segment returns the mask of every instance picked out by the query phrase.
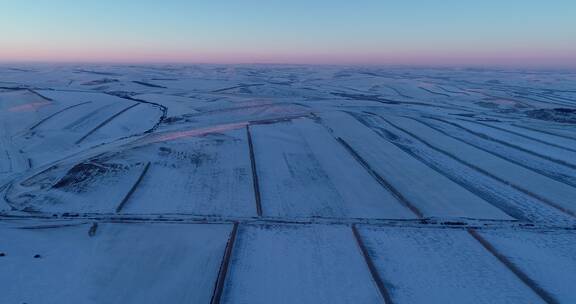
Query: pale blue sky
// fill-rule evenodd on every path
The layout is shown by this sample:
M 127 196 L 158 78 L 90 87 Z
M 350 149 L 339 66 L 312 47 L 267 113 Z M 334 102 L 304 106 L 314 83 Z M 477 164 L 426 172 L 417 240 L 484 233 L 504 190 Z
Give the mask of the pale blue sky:
M 533 0 L 436 0 L 362 0 L 350 1 L 328 0 L 266 0 L 207 1 L 83 0 L 0 0 L 0 60 L 117 61 L 255 62 L 352 63 L 447 63 L 501 63 L 512 62 L 570 64 L 576 60 L 576 0 L 537 1 Z

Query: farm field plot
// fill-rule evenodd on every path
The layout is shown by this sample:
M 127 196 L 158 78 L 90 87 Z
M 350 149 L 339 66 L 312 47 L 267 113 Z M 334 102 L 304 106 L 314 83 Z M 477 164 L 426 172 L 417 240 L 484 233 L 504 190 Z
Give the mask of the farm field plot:
M 321 66 L 241 65 L 221 67 L 206 65 L 122 65 L 0 66 L 0 303 L 537 303 L 575 303 L 576 246 L 576 73 L 568 72 L 489 69 L 376 68 Z
M 308 216 L 326 217 L 383 218 L 415 218 L 408 208 L 404 207 L 393 195 L 378 183 L 329 133 L 321 124 L 307 119 L 269 125 L 259 125 L 251 127 L 260 186 L 263 214 L 281 217 Z
M 220 263 L 232 225 L 190 225 L 100 224 L 96 225 L 80 223 L 47 225 L 39 222 L 35 225 L 3 225 L 0 234 L 5 255 L 0 263 L 2 291 L 0 301 L 4 303 L 36 302 L 47 303 L 156 303 L 160 301 L 197 303 L 208 302 L 212 295 L 212 289 L 217 277 Z
M 488 251 L 465 230 L 408 229 L 376 229 L 361 230 L 379 274 L 386 283 L 394 303 L 424 303 L 428 301 L 435 303 L 481 303 L 485 302 L 498 303 L 544 303 L 536 293 Z

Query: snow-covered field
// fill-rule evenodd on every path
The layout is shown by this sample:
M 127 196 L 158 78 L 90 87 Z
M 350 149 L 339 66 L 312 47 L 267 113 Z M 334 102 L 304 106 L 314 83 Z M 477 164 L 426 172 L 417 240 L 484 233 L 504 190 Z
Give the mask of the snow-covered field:
M 576 303 L 576 118 L 576 72 L 452 68 L 440 69 L 241 65 L 190 66 L 0 65 L 0 303 Z

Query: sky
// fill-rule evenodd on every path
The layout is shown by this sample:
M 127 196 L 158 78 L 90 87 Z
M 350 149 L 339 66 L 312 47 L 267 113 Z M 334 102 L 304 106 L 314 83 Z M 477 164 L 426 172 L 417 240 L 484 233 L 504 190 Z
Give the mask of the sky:
M 346 64 L 449 65 L 515 65 L 576 66 L 576 0 L 282 0 L 38 0 L 0 0 L 0 61 L 96 62 L 157 63 L 265 63 Z

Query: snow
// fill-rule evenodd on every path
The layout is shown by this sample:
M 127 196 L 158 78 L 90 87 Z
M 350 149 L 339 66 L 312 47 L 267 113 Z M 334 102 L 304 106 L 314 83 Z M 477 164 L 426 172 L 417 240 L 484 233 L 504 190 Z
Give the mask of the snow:
M 467 129 L 484 135 L 490 138 L 516 146 L 524 150 L 527 150 L 542 157 L 561 164 L 574 168 L 576 168 L 576 160 L 574 157 L 575 150 L 568 150 L 569 143 L 566 143 L 559 147 L 537 141 L 497 129 L 487 127 L 477 122 L 471 122 L 459 120 L 457 124 Z
M 254 142 L 254 146 L 263 204 L 266 208 L 262 211 L 267 215 L 282 217 L 310 216 L 371 218 L 376 217 L 399 218 L 415 218 L 413 214 L 399 203 L 396 198 L 379 185 L 321 125 L 308 119 L 299 119 L 292 122 L 277 123 L 271 126 L 265 125 L 257 125 L 251 128 Z
M 514 263 L 524 271 L 540 285 L 551 293 L 559 303 L 571 303 L 576 301 L 576 295 L 574 292 L 572 283 L 576 278 L 576 236 L 572 233 L 560 231 L 488 231 L 481 233 L 485 238 Z
M 318 225 L 306 227 L 261 225 L 241 227 L 231 262 L 231 269 L 225 286 L 224 303 L 369 303 L 381 303 L 382 300 L 359 251 L 355 244 L 350 228 Z
M 204 215 L 225 215 L 248 216 L 256 214 L 252 181 L 251 168 L 248 155 L 249 151 L 245 130 L 241 129 L 220 133 L 215 133 L 196 138 L 186 138 L 163 142 L 135 149 L 130 157 L 136 160 L 153 155 L 157 157 L 152 160 L 150 167 L 140 186 L 134 193 L 123 212 L 128 213 L 186 213 Z
M 542 197 L 569 210 L 576 210 L 571 197 L 576 197 L 576 188 L 569 186 L 528 170 L 525 168 L 509 162 L 486 152 L 451 138 L 419 122 L 406 118 L 387 116 L 387 119 L 396 124 L 400 127 L 420 137 L 429 143 L 453 155 L 456 155 L 467 163 L 472 164 L 502 179 L 508 184 L 514 185 L 528 192 L 535 193 L 538 197 Z
M 215 282 L 230 229 L 229 225 L 110 224 L 100 222 L 94 236 L 89 235 L 90 224 L 49 228 L 19 227 L 3 227 L 0 231 L 4 256 L 0 261 L 0 283 L 2 290 L 0 302 L 5 303 L 155 303 L 163 302 L 174 303 L 208 303 L 212 295 L 211 289 Z
M 411 202 L 427 216 L 446 217 L 467 217 L 474 218 L 507 219 L 511 218 L 504 213 L 463 188 L 454 183 L 404 152 L 392 144 L 380 138 L 372 131 L 363 126 L 349 115 L 342 113 L 330 113 L 322 116 L 323 121 L 334 130 L 335 135 L 342 138 L 358 151 L 359 155 L 367 160 L 379 174 L 389 180 L 391 184 L 407 197 L 407 199 Z
M 465 231 L 404 228 L 406 229 L 366 228 L 360 231 L 380 274 L 386 283 L 396 303 L 545 303 L 501 264 Z
M 547 223 L 558 223 L 562 221 L 569 223 L 573 222 L 573 217 L 562 211 L 542 203 L 529 192 L 525 192 L 509 187 L 503 187 L 503 181 L 482 168 L 464 161 L 465 157 L 461 153 L 452 154 L 438 148 L 435 141 L 425 141 L 422 135 L 398 129 L 399 124 L 392 125 L 385 121 L 380 116 L 368 115 L 362 115 L 361 119 L 379 134 L 407 152 L 457 183 L 508 214 L 514 218 L 536 222 Z M 410 128 L 414 127 L 411 123 Z M 419 124 L 414 121 L 415 125 Z
M 496 127 L 513 133 L 522 136 L 528 137 L 534 140 L 542 141 L 548 144 L 562 147 L 573 150 L 576 149 L 576 140 L 571 140 L 564 137 L 560 137 L 549 133 L 544 133 L 522 127 L 517 125 L 499 124 L 493 124 L 492 127 Z
M 508 69 L 245 65 L 0 65 L 0 303 L 518 303 L 575 303 L 576 238 L 576 126 L 568 120 L 536 113 L 571 113 L 576 106 L 576 72 Z

